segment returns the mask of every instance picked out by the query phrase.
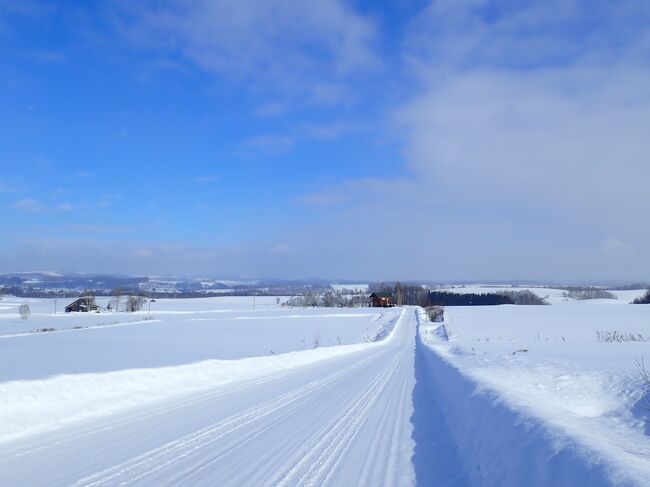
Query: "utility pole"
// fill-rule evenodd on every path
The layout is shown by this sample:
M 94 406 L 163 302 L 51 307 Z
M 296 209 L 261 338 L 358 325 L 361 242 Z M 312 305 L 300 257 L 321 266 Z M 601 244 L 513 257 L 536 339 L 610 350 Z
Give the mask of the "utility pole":
M 253 295 L 253 310 L 257 309 L 256 308 L 256 297 L 257 296 Z
M 56 316 L 57 312 L 57 298 L 55 298 L 54 303 L 54 309 L 55 307 L 54 313 Z

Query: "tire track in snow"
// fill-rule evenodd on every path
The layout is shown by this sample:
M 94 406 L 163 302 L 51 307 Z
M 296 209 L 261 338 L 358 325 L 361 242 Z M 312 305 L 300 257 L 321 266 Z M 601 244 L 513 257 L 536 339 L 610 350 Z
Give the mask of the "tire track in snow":
M 182 399 L 181 402 L 175 401 L 148 407 L 141 411 L 129 413 L 124 416 L 110 419 L 106 425 L 100 426 L 93 425 L 82 430 L 77 429 L 58 435 L 56 440 L 48 440 L 47 445 L 39 441 L 37 447 L 29 447 L 13 453 L 10 458 L 18 459 L 23 456 L 27 456 L 52 447 L 64 444 L 72 439 L 77 440 L 83 438 L 95 436 L 100 433 L 107 432 L 129 424 L 135 424 L 139 421 L 153 415 L 162 414 L 190 406 L 197 405 L 239 392 L 243 392 L 257 387 L 261 385 L 276 382 L 291 374 L 293 370 L 287 370 L 270 376 L 248 381 L 244 384 L 235 386 L 228 384 L 215 390 L 191 394 L 190 397 Z
M 189 480 L 194 477 L 199 476 L 202 471 L 210 467 L 227 455 L 242 447 L 249 446 L 250 442 L 268 430 L 291 417 L 302 410 L 311 408 L 313 403 L 322 399 L 326 394 L 325 387 L 337 381 L 342 380 L 357 369 L 362 367 L 376 357 L 369 357 L 362 362 L 364 363 L 359 363 L 349 369 L 348 373 L 339 375 L 331 380 L 325 381 L 319 381 L 313 395 L 307 399 L 302 397 L 291 406 L 290 410 L 284 411 L 278 416 L 249 433 L 242 439 L 238 441 L 232 446 L 221 451 L 216 455 L 210 455 L 210 458 L 194 465 L 187 469 L 182 474 L 175 476 L 169 486 L 186 485 L 193 483 Z M 241 482 L 230 482 L 234 485 L 241 485 L 246 482 L 242 479 Z
M 324 451 L 318 455 L 307 472 L 300 476 L 297 483 L 304 485 L 325 485 L 350 446 L 359 433 L 362 427 L 366 424 L 368 413 L 377 403 L 380 396 L 386 385 L 392 377 L 396 368 L 396 364 L 382 376 L 380 381 L 373 387 L 348 411 L 347 416 L 336 425 L 337 435 Z
M 336 471 L 336 467 L 366 424 L 370 414 L 377 406 L 383 393 L 386 404 L 379 418 L 379 427 L 375 429 L 368 449 L 369 453 L 363 464 L 363 468 L 359 481 L 354 485 L 378 485 L 369 481 L 370 473 L 381 485 L 399 484 L 396 473 L 399 457 L 394 450 L 404 443 L 400 440 L 403 434 L 400 419 L 407 410 L 412 382 L 407 379 L 413 372 L 413 355 L 396 348 L 397 354 L 351 404 L 347 406 L 347 412 L 333 423 L 325 425 L 323 436 L 306 450 L 299 452 L 301 459 L 287 469 L 269 484 L 278 486 L 297 485 L 326 485 Z M 398 396 L 392 396 L 388 384 L 392 381 L 399 381 Z M 414 319 L 414 314 L 407 312 L 407 319 Z M 386 455 L 386 448 L 391 448 L 391 455 Z
M 113 485 L 117 483 L 130 482 L 136 482 L 183 459 L 201 449 L 207 448 L 220 439 L 237 431 L 252 423 L 261 421 L 271 414 L 289 406 L 322 387 L 347 375 L 374 358 L 380 351 L 356 363 L 352 366 L 293 390 L 272 401 L 267 402 L 225 419 L 217 423 L 179 439 L 175 440 L 128 461 L 79 480 L 74 485 L 95 486 L 106 484 Z M 274 423 L 263 423 L 259 429 L 267 429 Z M 256 430 L 247 435 L 254 438 Z M 247 441 L 239 441 L 240 446 Z M 288 415 L 293 411 L 287 411 Z
M 391 395 L 390 402 L 384 409 L 378 425 L 375 429 L 376 433 L 369 447 L 365 462 L 357 483 L 359 485 L 399 485 L 403 483 L 400 478 L 398 470 L 398 465 L 400 457 L 398 450 L 403 447 L 404 427 L 402 420 L 406 417 L 410 417 L 411 413 L 409 408 L 413 383 L 407 379 L 413 376 L 414 372 L 411 360 L 403 360 L 400 364 L 399 374 L 396 373 L 394 379 L 402 381 L 397 395 Z M 391 451 L 386 455 L 386 447 Z

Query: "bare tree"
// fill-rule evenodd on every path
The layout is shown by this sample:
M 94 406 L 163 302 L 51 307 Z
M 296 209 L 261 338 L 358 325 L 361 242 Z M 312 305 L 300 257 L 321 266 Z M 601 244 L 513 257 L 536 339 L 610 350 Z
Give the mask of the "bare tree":
M 30 315 L 30 308 L 28 304 L 21 304 L 18 309 L 20 316 L 22 320 L 27 320 Z
M 404 303 L 404 289 L 399 281 L 395 284 L 394 294 L 395 292 L 396 300 L 396 305 L 401 307 Z
M 112 293 L 114 298 L 114 305 L 113 307 L 114 311 L 119 311 L 119 307 L 121 299 L 123 295 L 123 291 L 120 287 L 116 287 L 118 288 L 113 289 Z
M 323 302 L 325 307 L 334 307 L 335 303 L 335 294 L 329 291 L 323 295 Z
M 146 299 L 144 296 L 140 295 L 127 295 L 126 311 L 131 312 L 140 311 Z

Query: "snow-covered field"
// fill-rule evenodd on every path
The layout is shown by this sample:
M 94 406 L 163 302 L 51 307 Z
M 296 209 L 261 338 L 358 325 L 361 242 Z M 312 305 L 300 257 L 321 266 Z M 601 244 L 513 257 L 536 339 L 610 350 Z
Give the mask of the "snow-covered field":
M 398 485 L 499 486 L 650 485 L 650 416 L 636 359 L 650 362 L 650 306 L 626 304 L 643 291 L 620 292 L 617 299 L 575 301 L 564 298 L 559 290 L 536 288 L 532 291 L 549 298 L 550 306 L 447 307 L 444 324 L 426 322 L 420 308 L 282 309 L 273 298 L 220 298 L 157 300 L 149 312 L 54 314 L 53 300 L 29 300 L 32 313 L 27 321 L 20 320 L 17 307 L 28 300 L 7 297 L 0 302 L 0 472 L 5 485 Z M 638 340 L 610 343 L 598 338 L 612 332 Z M 459 292 L 487 292 L 480 287 L 462 288 Z M 32 332 L 44 328 L 56 328 L 54 332 Z
M 41 379 L 60 374 L 95 373 L 137 368 L 181 365 L 209 359 L 237 359 L 246 357 L 272 355 L 320 347 L 363 342 L 371 339 L 385 327 L 391 327 L 396 318 L 396 312 L 366 308 L 345 309 L 282 309 L 273 297 L 256 297 L 254 310 L 252 297 L 237 297 L 158 300 L 152 304 L 151 313 L 146 310 L 134 313 L 61 313 L 65 300 L 59 300 L 59 313 L 55 316 L 53 300 L 47 299 L 33 300 L 5 297 L 0 303 L 5 309 L 0 312 L 0 381 Z M 28 301 L 33 312 L 27 320 L 21 320 L 17 311 L 18 305 Z M 39 329 L 54 329 L 54 332 L 33 332 Z
M 375 341 L 391 330 L 399 316 L 398 310 L 348 309 L 282 309 L 274 298 L 243 298 L 165 299 L 152 303 L 152 310 L 138 312 L 62 313 L 54 314 L 54 300 L 5 297 L 2 301 L 0 347 L 0 441 L 57 426 L 84 418 L 121 410 L 129 406 L 181 393 L 191 392 L 269 372 L 278 372 L 351 350 L 363 343 Z M 33 311 L 27 320 L 20 320 L 17 307 L 27 302 Z M 68 301 L 59 300 L 59 309 Z M 33 332 L 43 328 L 55 331 Z
M 398 324 L 404 310 L 334 309 L 274 309 L 274 302 L 267 309 L 226 311 L 230 304 L 181 301 L 186 310 L 175 309 L 176 302 L 162 303 L 156 317 L 161 321 L 7 337 L 0 341 L 5 379 L 0 385 L 0 470 L 7 485 L 266 485 L 322 484 L 326 479 L 337 479 L 338 484 L 357 475 L 366 486 L 391 477 L 409 482 L 409 444 L 395 446 L 402 452 L 388 456 L 383 447 L 393 438 L 409 438 L 408 396 L 412 383 L 413 349 L 403 345 L 413 342 L 415 322 L 412 310 L 406 323 Z M 75 360 L 68 360 L 62 375 L 25 378 L 25 369 L 56 370 L 67 353 L 76 356 L 78 371 L 70 369 Z M 373 467 L 346 455 L 351 440 L 359 440 Z M 305 350 L 301 338 L 318 333 L 326 343 Z M 268 353 L 267 339 L 275 341 L 282 353 Z M 343 345 L 327 346 L 328 337 L 340 336 Z M 189 362 L 181 364 L 177 347 L 183 349 Z M 93 347 L 89 353 L 75 352 L 75 348 Z M 141 369 L 143 363 L 153 360 L 157 365 Z M 17 345 L 23 351 L 7 356 Z M 28 355 L 21 363 L 14 363 L 21 355 Z M 246 356 L 257 349 L 259 356 Z
M 603 465 L 609 480 L 615 484 L 630 482 L 637 485 L 650 485 L 650 444 L 648 419 L 650 403 L 643 396 L 645 389 L 636 361 L 643 358 L 650 363 L 650 306 L 625 304 L 632 293 L 627 293 L 622 300 L 561 301 L 552 306 L 521 306 L 451 307 L 446 309 L 444 327 L 432 323 L 421 328 L 422 340 L 476 388 L 490 394 L 492 404 L 501 403 L 519 414 L 519 421 L 540 425 L 553 445 L 572 444 L 575 450 L 582 452 L 583 459 Z M 599 341 L 598 333 L 615 331 L 644 341 L 611 343 Z M 503 431 L 488 431 L 488 435 L 503 436 Z
M 437 291 L 459 293 L 474 293 L 478 294 L 487 293 L 493 293 L 519 291 L 529 290 L 545 300 L 550 304 L 560 304 L 573 301 L 574 300 L 565 296 L 566 290 L 552 287 L 516 286 L 503 285 L 501 286 L 475 284 L 471 285 L 442 287 Z M 636 290 L 614 290 L 610 291 L 616 298 L 619 301 L 626 304 L 645 294 L 646 289 L 640 289 Z

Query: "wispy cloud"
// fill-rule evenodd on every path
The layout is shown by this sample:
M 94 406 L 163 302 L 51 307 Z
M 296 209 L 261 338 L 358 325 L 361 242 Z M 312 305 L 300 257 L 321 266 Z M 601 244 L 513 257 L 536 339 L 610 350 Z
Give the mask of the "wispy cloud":
M 284 114 L 287 110 L 286 104 L 278 101 L 272 101 L 263 104 L 255 110 L 255 115 L 259 117 L 266 118 L 270 118 L 279 116 Z
M 114 205 L 118 201 L 122 199 L 122 195 L 119 193 L 103 193 L 97 203 L 98 207 L 103 209 L 108 208 Z
M 286 135 L 270 134 L 265 134 L 248 139 L 242 142 L 240 146 L 242 155 L 255 156 L 277 156 L 285 153 L 289 151 L 293 148 L 294 142 L 293 138 Z
M 347 120 L 339 120 L 334 122 L 324 123 L 308 123 L 305 127 L 305 134 L 310 137 L 322 140 L 335 140 L 342 137 L 356 134 L 364 129 L 364 124 L 357 121 Z
M 160 2 L 120 3 L 115 11 L 116 27 L 131 43 L 143 47 L 154 47 L 175 51 L 199 67 L 233 80 L 246 80 L 259 87 L 273 88 L 295 96 L 309 92 L 316 81 L 325 79 L 344 80 L 359 72 L 375 68 L 380 63 L 374 48 L 377 30 L 373 20 L 354 11 L 347 3 L 340 0 L 311 0 L 299 2 L 205 0 L 188 3 L 180 3 L 173 0 L 164 0 Z
M 69 212 L 74 210 L 75 209 L 73 205 L 69 203 L 61 203 L 56 206 L 57 210 L 65 212 Z
M 195 180 L 196 183 L 201 184 L 208 184 L 216 181 L 217 180 L 217 176 L 213 175 L 205 175 L 201 176 L 198 176 Z
M 22 212 L 31 213 L 39 213 L 44 211 L 44 206 L 38 201 L 34 199 L 22 199 L 14 202 L 11 206 L 14 209 Z
M 3 193 L 9 193 L 13 192 L 13 188 L 12 188 L 6 183 L 1 180 L 0 181 L 0 194 Z
M 39 213 L 52 211 L 67 212 L 73 211 L 76 208 L 70 203 L 61 203 L 54 205 L 47 205 L 36 199 L 30 198 L 18 200 L 11 204 L 11 207 L 15 210 L 28 213 Z
M 48 49 L 32 49 L 24 51 L 25 57 L 36 61 L 40 63 L 54 64 L 58 64 L 63 62 L 66 60 L 66 56 L 62 52 Z
M 150 258 L 154 256 L 154 252 L 151 249 L 147 248 L 138 248 L 140 249 L 135 249 L 131 254 L 132 257 L 149 259 Z

